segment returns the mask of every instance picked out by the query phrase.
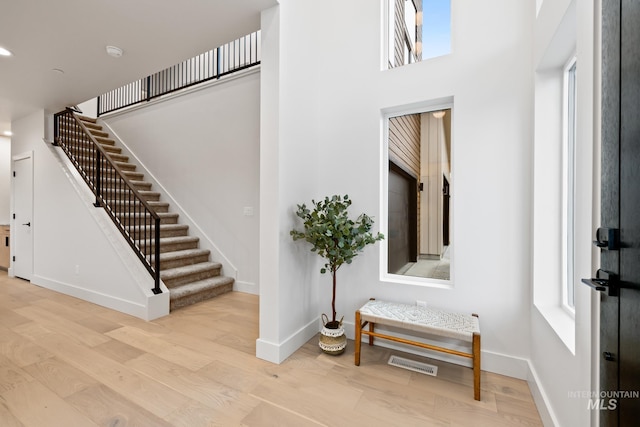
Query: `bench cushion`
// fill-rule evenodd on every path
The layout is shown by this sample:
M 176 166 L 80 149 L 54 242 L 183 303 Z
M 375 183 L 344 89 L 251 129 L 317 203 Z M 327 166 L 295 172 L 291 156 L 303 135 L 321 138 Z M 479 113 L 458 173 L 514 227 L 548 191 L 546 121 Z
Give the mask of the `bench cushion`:
M 375 300 L 370 300 L 360 309 L 361 319 L 365 321 L 399 327 L 419 332 L 423 332 L 446 337 L 472 342 L 474 333 L 480 333 L 478 317 L 470 315 L 455 313 L 435 308 Z

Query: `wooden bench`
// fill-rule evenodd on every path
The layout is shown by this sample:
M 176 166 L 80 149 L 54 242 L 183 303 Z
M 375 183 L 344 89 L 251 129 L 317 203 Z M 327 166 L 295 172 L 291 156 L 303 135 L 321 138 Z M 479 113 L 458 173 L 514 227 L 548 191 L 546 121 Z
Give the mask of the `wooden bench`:
M 374 337 L 376 337 L 468 358 L 471 358 L 474 376 L 474 400 L 480 400 L 480 335 L 479 320 L 476 314 L 470 315 L 460 314 L 438 309 L 398 303 L 388 302 L 372 299 L 355 312 L 355 365 L 360 366 L 361 339 L 363 334 L 369 336 L 369 346 L 373 345 Z M 469 353 L 385 334 L 375 333 L 375 324 L 395 327 L 437 336 L 456 339 L 471 343 L 471 352 Z M 368 331 L 363 329 L 368 324 Z

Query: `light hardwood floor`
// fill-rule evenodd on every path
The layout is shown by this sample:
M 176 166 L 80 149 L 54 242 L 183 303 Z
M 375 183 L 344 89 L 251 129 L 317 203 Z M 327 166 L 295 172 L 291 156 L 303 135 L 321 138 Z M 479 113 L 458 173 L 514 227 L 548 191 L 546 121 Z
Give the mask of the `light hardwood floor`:
M 527 384 L 522 380 L 482 372 L 482 402 L 473 401 L 471 369 L 409 355 L 403 355 L 439 366 L 437 378 L 386 365 L 390 350 L 363 345 L 361 367 L 354 366 L 352 341 L 344 355 L 335 357 L 322 354 L 314 338 L 279 366 L 255 358 L 255 341 L 258 336 L 258 297 L 235 292 L 179 310 L 164 318 L 148 322 L 35 286 L 25 281 L 10 278 L 0 270 L 0 425 L 33 427 L 218 426 L 542 426 Z

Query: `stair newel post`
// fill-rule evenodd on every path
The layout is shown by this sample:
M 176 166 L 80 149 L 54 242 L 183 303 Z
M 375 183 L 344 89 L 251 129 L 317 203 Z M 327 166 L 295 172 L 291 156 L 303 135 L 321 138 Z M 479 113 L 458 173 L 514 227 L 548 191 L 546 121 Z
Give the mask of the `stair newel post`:
M 96 201 L 94 204 L 95 207 L 101 207 L 100 199 L 102 191 L 101 176 L 101 162 L 102 158 L 100 150 L 99 151 L 96 146 L 96 156 L 95 175 Z
M 160 286 L 160 218 L 155 216 L 154 221 L 155 226 L 154 229 L 154 265 L 155 273 L 154 278 L 155 282 L 154 289 L 152 290 L 154 294 L 158 294 L 162 293 Z

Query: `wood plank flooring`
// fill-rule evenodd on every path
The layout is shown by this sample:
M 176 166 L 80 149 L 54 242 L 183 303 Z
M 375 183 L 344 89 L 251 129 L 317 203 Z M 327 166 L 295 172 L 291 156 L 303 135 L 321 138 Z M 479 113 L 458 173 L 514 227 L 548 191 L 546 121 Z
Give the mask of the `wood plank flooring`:
M 321 354 L 315 337 L 279 366 L 255 357 L 255 341 L 258 336 L 258 296 L 234 292 L 176 311 L 164 318 L 148 322 L 35 286 L 23 280 L 8 278 L 6 272 L 0 270 L 0 425 L 29 427 L 220 426 L 492 426 L 542 426 L 526 382 L 486 372 L 482 372 L 482 402 L 473 401 L 472 369 L 397 352 L 393 353 L 437 365 L 439 369 L 437 378 L 386 365 L 392 351 L 379 347 L 363 346 L 361 367 L 353 366 L 353 342 L 349 342 L 347 353 L 337 357 Z

